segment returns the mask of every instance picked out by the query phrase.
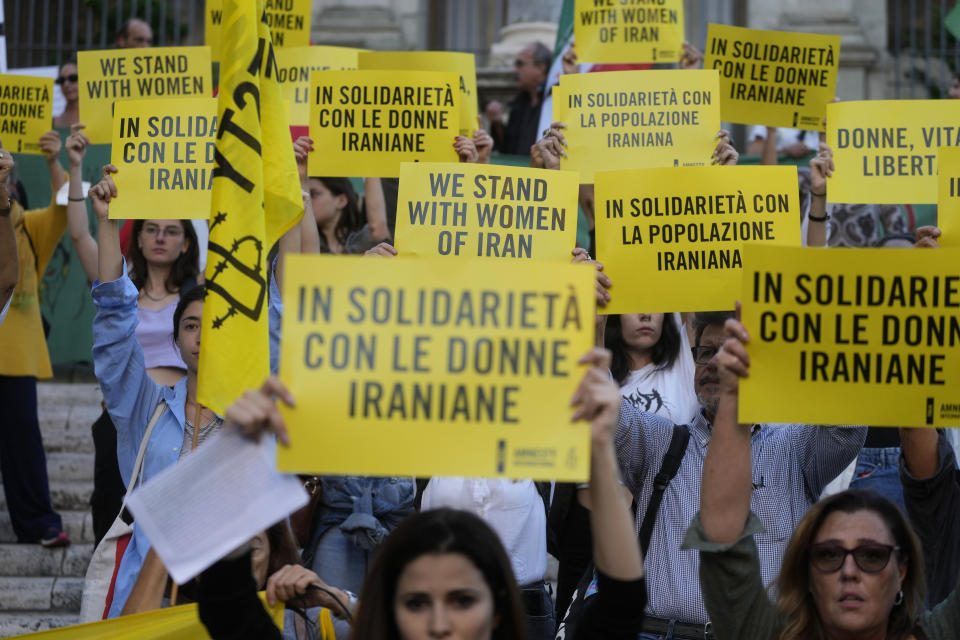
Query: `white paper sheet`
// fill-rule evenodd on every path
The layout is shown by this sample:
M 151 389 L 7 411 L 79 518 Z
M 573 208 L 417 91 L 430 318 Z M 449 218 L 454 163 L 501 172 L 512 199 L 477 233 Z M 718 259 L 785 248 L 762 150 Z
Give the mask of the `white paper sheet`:
M 176 583 L 184 583 L 251 538 L 307 503 L 308 495 L 297 478 L 278 473 L 275 468 L 274 444 L 267 438 L 256 444 L 229 430 L 214 436 L 200 447 L 132 493 L 126 503 Z

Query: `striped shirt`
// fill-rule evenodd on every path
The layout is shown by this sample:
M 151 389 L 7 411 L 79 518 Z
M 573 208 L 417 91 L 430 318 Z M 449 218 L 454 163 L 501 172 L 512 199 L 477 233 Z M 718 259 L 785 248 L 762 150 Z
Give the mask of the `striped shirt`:
M 764 584 L 771 584 L 777 575 L 785 548 L 797 524 L 825 486 L 856 457 L 866 437 L 866 427 L 822 427 L 796 424 L 782 425 L 754 425 L 752 434 L 753 482 L 751 508 L 759 517 L 766 531 L 755 536 L 761 562 L 761 572 Z M 708 618 L 699 587 L 699 555 L 696 550 L 680 550 L 684 534 L 700 507 L 700 490 L 703 465 L 711 432 L 709 423 L 700 410 L 693 420 L 686 452 L 678 472 L 664 493 L 652 534 L 649 551 L 644 559 L 648 592 L 647 615 L 694 624 L 705 624 Z M 673 430 L 672 422 L 654 414 L 640 412 L 625 400 L 621 405 L 616 438 L 617 456 L 625 482 L 635 497 L 637 504 L 636 528 L 638 532 L 652 492 L 652 485 L 669 445 Z

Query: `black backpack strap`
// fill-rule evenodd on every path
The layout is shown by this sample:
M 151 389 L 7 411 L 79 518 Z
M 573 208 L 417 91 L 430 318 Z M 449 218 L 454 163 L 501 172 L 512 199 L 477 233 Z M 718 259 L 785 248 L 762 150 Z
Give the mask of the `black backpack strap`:
M 689 427 L 685 425 L 674 425 L 672 436 L 668 449 L 662 461 L 661 467 L 654 479 L 653 490 L 642 523 L 639 535 L 642 554 L 646 555 L 656 518 L 665 490 L 678 471 L 686 450 L 690 435 Z

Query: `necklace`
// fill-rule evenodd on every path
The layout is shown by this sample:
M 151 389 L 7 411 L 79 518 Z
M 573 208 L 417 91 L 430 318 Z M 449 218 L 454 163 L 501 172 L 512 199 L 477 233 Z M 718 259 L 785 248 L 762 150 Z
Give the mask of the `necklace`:
M 145 287 L 142 291 L 142 294 L 152 301 L 156 302 L 160 302 L 164 300 L 170 296 L 175 294 L 169 292 L 164 295 L 160 297 L 155 297 L 149 294 Z

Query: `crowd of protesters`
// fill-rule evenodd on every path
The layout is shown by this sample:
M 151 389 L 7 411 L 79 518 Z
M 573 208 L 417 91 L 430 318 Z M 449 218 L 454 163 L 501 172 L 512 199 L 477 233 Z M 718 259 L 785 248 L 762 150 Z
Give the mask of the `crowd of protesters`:
M 594 638 L 691 639 L 695 638 L 952 639 L 960 637 L 960 596 L 955 593 L 960 551 L 953 527 L 960 516 L 960 497 L 954 449 L 947 434 L 930 429 L 737 423 L 739 381 L 750 373 L 750 337 L 735 312 L 604 315 L 616 286 L 582 246 L 570 258 L 596 265 L 597 346 L 581 358 L 586 371 L 570 404 L 591 431 L 590 481 L 582 485 L 478 478 L 303 477 L 312 498 L 307 508 L 256 536 L 187 585 L 174 585 L 137 525 L 119 565 L 106 614 L 112 617 L 198 600 L 201 619 L 214 638 L 501 639 Z M 126 234 L 108 212 L 119 192 L 112 164 L 102 168 L 102 180 L 83 194 L 80 175 L 89 142 L 79 121 L 77 64 L 68 61 L 58 69 L 67 108 L 51 124 L 70 130 L 64 142 L 55 129 L 41 139 L 54 192 L 68 182 L 68 204 L 24 211 L 12 154 L 0 147 L 0 398 L 5 406 L 0 438 L 0 471 L 17 540 L 52 547 L 71 544 L 51 503 L 37 412 L 36 380 L 52 376 L 38 299 L 38 284 L 59 238 L 68 230 L 96 304 L 93 356 L 104 409 L 92 430 L 97 452 L 92 518 L 98 542 L 107 535 L 141 463 L 145 479 L 156 476 L 221 429 L 236 429 L 249 436 L 286 435 L 277 403 L 296 400 L 276 377 L 242 396 L 222 416 L 198 404 L 196 392 L 204 294 L 198 234 L 189 220 L 139 219 Z M 284 256 L 293 253 L 365 254 L 378 260 L 403 255 L 392 246 L 396 204 L 385 179 L 365 178 L 361 195 L 350 178 L 308 175 L 306 160 L 315 143 L 305 136 L 293 142 L 303 195 L 304 217 L 270 253 L 271 367 L 277 370 Z M 490 129 L 450 141 L 462 162 L 490 162 L 491 150 L 529 155 L 531 166 L 556 170 L 568 152 L 562 121 L 537 131 L 551 54 L 541 43 L 522 48 L 515 61 L 518 95 L 507 111 L 495 101 L 484 106 Z M 782 151 L 791 156 L 814 154 L 799 183 L 805 204 L 798 220 L 808 247 L 853 244 L 829 201 L 827 179 L 833 172 L 832 150 L 814 135 L 765 129 L 749 142 L 768 164 Z M 888 230 L 860 225 L 859 244 L 937 248 L 940 230 L 880 213 Z M 132 19 L 118 33 L 117 46 L 150 46 L 150 25 Z M 282 631 L 276 628 L 255 597 L 258 589 L 289 607 Z M 740 158 L 726 131 L 720 131 L 711 162 L 734 166 Z M 701 56 L 686 44 L 683 68 L 695 67 Z M 584 210 L 593 211 L 593 188 L 580 189 Z M 563 58 L 566 72 L 578 69 L 572 48 Z M 97 218 L 96 237 L 90 232 L 87 202 Z M 549 557 L 559 560 L 554 581 L 548 573 Z M 68 169 L 57 160 L 65 146 Z

